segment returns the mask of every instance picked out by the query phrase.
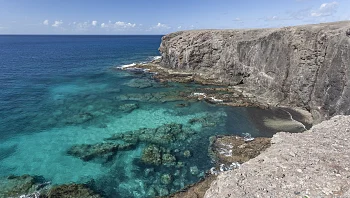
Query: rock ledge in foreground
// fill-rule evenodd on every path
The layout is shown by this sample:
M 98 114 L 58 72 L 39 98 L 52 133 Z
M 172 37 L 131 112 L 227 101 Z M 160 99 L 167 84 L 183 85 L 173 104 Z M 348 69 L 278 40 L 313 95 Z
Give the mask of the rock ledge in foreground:
M 216 181 L 212 183 L 210 188 L 203 197 L 301 197 L 305 196 L 312 197 L 350 197 L 350 144 L 348 139 L 348 135 L 350 131 L 350 116 L 335 116 L 331 120 L 325 121 L 313 127 L 308 131 L 297 134 L 281 132 L 273 136 L 271 147 L 255 158 L 250 160 L 242 165 L 240 169 L 225 172 L 219 175 Z

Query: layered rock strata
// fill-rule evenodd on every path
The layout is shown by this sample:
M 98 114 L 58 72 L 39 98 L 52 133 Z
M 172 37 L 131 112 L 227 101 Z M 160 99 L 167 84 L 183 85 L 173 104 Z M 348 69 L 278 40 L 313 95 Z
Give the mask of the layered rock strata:
M 349 82 L 350 72 L 349 68 L 350 62 L 350 37 L 348 33 L 350 29 L 350 22 L 336 22 L 323 24 L 281 28 L 275 29 L 223 30 L 204 30 L 182 31 L 163 36 L 161 45 L 159 49 L 162 57 L 159 65 L 176 70 L 194 73 L 203 78 L 225 84 L 238 86 L 251 93 L 260 101 L 270 105 L 284 105 L 301 107 L 311 111 L 316 123 L 338 114 L 350 114 L 350 89 Z

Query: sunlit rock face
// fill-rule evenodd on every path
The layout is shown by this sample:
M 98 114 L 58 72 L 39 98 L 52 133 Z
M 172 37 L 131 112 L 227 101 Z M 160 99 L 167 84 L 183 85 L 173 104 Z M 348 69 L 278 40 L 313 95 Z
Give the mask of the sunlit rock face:
M 262 101 L 272 104 L 284 104 L 302 107 L 312 112 L 316 122 L 337 114 L 349 114 L 350 92 L 349 86 L 350 44 L 349 30 L 350 22 L 336 22 L 323 24 L 281 28 L 275 29 L 223 30 L 200 30 L 176 32 L 163 37 L 159 50 L 162 54 L 161 65 L 169 68 L 199 73 L 209 79 L 214 79 L 220 82 L 232 85 L 238 85 L 255 95 Z

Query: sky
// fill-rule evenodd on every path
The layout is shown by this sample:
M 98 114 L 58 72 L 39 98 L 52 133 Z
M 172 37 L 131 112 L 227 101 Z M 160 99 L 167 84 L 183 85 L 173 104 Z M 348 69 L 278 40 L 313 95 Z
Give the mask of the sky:
M 350 0 L 232 0 L 0 0 L 0 34 L 96 34 L 100 35 L 153 34 L 164 34 L 181 30 L 200 29 L 234 29 L 280 27 L 305 24 L 346 20 L 350 20 Z

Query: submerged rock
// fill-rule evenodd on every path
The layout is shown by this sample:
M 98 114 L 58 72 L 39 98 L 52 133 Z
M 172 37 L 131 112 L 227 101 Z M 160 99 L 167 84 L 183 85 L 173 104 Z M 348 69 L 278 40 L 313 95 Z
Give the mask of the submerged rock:
M 141 161 L 145 163 L 145 164 L 154 165 L 158 166 L 161 165 L 162 161 L 161 156 L 162 158 L 162 152 L 160 148 L 154 145 L 149 145 L 143 150 L 141 158 Z
M 152 197 L 158 196 L 157 195 L 156 189 L 152 186 L 148 189 L 147 194 L 147 196 Z
M 172 181 L 172 176 L 169 174 L 165 174 L 161 175 L 161 183 L 167 185 L 171 183 Z
M 173 155 L 169 153 L 166 153 L 162 155 L 162 164 L 166 166 L 175 166 L 176 164 L 176 157 Z
M 192 156 L 191 152 L 189 150 L 185 150 L 183 154 L 184 157 L 188 158 Z
M 49 193 L 48 194 L 48 198 L 101 198 L 103 197 L 99 195 L 93 191 L 85 185 L 81 184 L 63 184 L 65 185 L 56 186 L 50 189 Z
M 127 143 L 127 144 L 106 143 L 100 143 L 96 144 L 88 144 L 74 145 L 66 152 L 70 155 L 80 158 L 85 161 L 89 161 L 96 158 L 104 158 L 113 156 L 117 153 L 118 149 L 119 151 L 124 150 L 130 150 L 134 148 L 134 144 Z
M 130 87 L 142 89 L 152 87 L 155 85 L 155 82 L 152 80 L 148 78 L 135 78 L 131 80 L 127 83 L 124 84 Z
M 169 194 L 169 190 L 167 188 L 163 187 L 159 187 L 158 191 L 160 196 L 165 196 Z
M 176 164 L 176 158 L 175 156 L 171 154 L 169 150 L 164 148 L 165 147 L 159 147 L 155 145 L 151 144 L 153 145 L 149 145 L 144 148 L 141 157 L 141 161 L 146 164 L 150 165 L 161 166 L 159 165 L 170 166 L 175 166 Z
M 224 115 L 215 113 L 213 114 L 207 114 L 204 116 L 200 117 L 196 117 L 189 120 L 188 123 L 192 125 L 197 124 L 201 124 L 203 128 L 204 127 L 215 127 L 218 123 L 222 123 L 222 119 L 227 115 Z
M 89 121 L 93 119 L 94 117 L 91 113 L 85 112 L 86 113 L 82 113 L 72 116 L 72 117 L 67 119 L 66 122 L 66 124 L 82 124 Z
M 197 166 L 194 166 L 190 167 L 190 173 L 193 175 L 198 175 L 199 174 L 199 170 Z
M 130 142 L 132 143 L 139 142 L 143 142 L 155 144 L 161 144 L 165 145 L 179 140 L 185 140 L 189 138 L 194 134 L 196 133 L 196 132 L 189 128 L 184 128 L 181 124 L 177 124 L 174 123 L 170 124 L 165 124 L 157 128 L 153 129 L 147 128 L 143 128 L 138 130 L 126 132 L 121 134 L 116 134 L 109 138 L 106 139 L 109 140 L 122 140 L 126 142 Z
M 36 182 L 35 178 L 29 175 L 25 175 L 21 176 L 9 176 L 4 178 L 0 178 L 0 197 L 18 197 L 22 195 L 34 193 L 36 190 Z
M 122 112 L 130 113 L 136 109 L 140 108 L 138 107 L 140 106 L 136 103 L 131 103 L 127 104 L 124 104 L 119 106 L 119 110 L 124 111 Z

